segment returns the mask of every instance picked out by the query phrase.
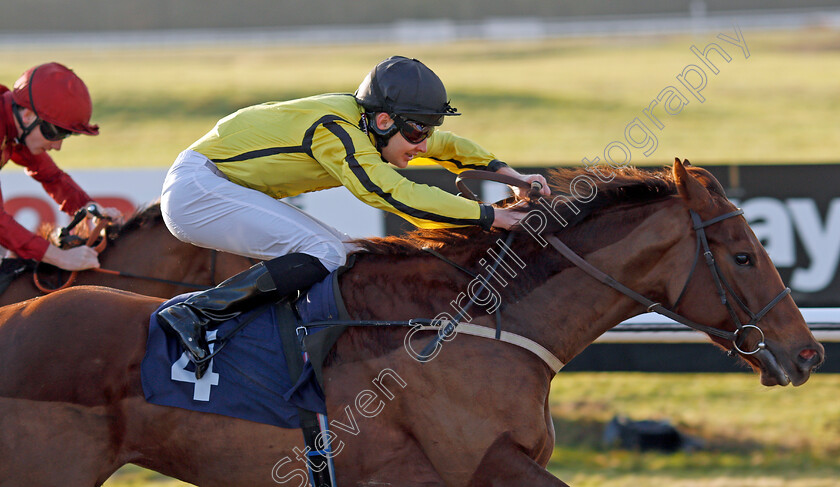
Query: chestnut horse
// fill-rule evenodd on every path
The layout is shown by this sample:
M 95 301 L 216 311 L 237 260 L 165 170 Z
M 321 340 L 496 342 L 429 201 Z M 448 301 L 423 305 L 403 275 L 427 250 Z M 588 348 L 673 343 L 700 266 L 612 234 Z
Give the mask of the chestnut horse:
M 213 286 L 257 262 L 244 257 L 203 248 L 182 242 L 173 236 L 163 223 L 158 202 L 138 211 L 122 225 L 109 227 L 107 231 L 107 242 L 99 257 L 101 268 L 110 272 L 86 271 L 78 273 L 72 284 L 98 285 L 122 289 L 150 296 L 166 297 Z M 32 270 L 27 269 L 18 276 L 0 296 L 0 306 L 18 302 L 43 294 L 35 284 Z M 41 264 L 37 271 L 45 287 L 56 288 L 66 283 L 71 273 Z
M 338 485 L 461 486 L 566 486 L 545 469 L 555 441 L 548 405 L 549 388 L 556 371 L 612 326 L 646 310 L 638 301 L 590 277 L 601 271 L 654 302 L 653 310 L 679 303 L 674 309 L 686 322 L 708 327 L 714 343 L 733 352 L 759 372 L 762 385 L 802 385 L 823 359 L 823 347 L 815 340 L 764 249 L 709 172 L 676 162 L 671 173 L 601 167 L 605 182 L 584 171 L 557 171 L 554 201 L 531 202 L 532 209 L 494 275 L 485 274 L 484 289 L 492 289 L 502 303 L 499 322 L 509 341 L 493 339 L 496 301 L 474 288 L 475 278 L 462 271 L 492 268 L 503 232 L 472 229 L 430 231 L 360 242 L 364 248 L 339 282 L 348 313 L 357 320 L 406 320 L 462 310 L 463 323 L 440 342 L 432 358 L 422 363 L 406 349 L 421 350 L 436 334 L 428 330 L 410 334 L 407 327 L 352 327 L 340 336 L 324 365 L 323 376 Z M 305 486 L 302 432 L 221 416 L 146 403 L 139 378 L 150 315 L 162 300 L 105 288 L 75 287 L 0 310 L 0 485 L 98 486 L 123 464 L 133 463 L 200 486 Z M 554 235 L 599 271 L 582 270 L 545 243 Z M 458 332 L 468 325 L 491 332 L 487 338 Z M 708 245 L 709 252 L 697 262 L 699 244 Z M 575 200 L 558 193 L 571 185 Z M 444 260 L 421 249 L 432 246 Z M 466 312 L 466 293 L 476 302 Z

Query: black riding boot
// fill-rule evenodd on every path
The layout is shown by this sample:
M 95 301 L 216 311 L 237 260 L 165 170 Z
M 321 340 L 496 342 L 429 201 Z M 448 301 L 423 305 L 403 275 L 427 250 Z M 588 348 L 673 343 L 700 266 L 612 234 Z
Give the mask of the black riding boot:
M 158 322 L 165 332 L 177 337 L 196 366 L 195 376 L 199 380 L 210 365 L 201 361 L 211 354 L 205 336 L 206 331 L 259 305 L 273 301 L 277 301 L 297 291 L 311 286 L 326 277 L 329 272 L 318 259 L 307 254 L 293 253 L 260 263 L 228 279 L 215 287 L 197 294 L 182 302 L 160 311 L 157 315 Z

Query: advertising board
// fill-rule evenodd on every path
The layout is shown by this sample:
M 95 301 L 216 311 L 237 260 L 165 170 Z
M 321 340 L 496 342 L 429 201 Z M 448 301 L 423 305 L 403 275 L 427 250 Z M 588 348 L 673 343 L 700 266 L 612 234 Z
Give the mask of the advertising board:
M 767 250 L 785 282 L 791 287 L 794 299 L 802 307 L 840 307 L 840 195 L 836 189 L 840 176 L 840 165 L 766 165 L 737 167 L 717 166 L 707 168 L 721 181 L 731 199 L 742 208 L 752 228 Z M 399 233 L 412 227 L 399 217 L 385 213 L 363 204 L 342 187 L 290 198 L 290 202 L 325 222 L 354 237 L 380 236 Z M 166 169 L 134 169 L 130 170 L 87 170 L 73 171 L 71 176 L 93 197 L 105 205 L 116 206 L 129 215 L 134 209 L 158 199 Z M 28 228 L 33 229 L 43 223 L 65 223 L 67 219 L 37 183 L 22 172 L 5 170 L 0 178 L 6 210 Z M 454 176 L 444 170 L 426 169 L 404 171 L 411 180 L 441 187 L 455 193 Z M 484 181 L 473 190 L 485 201 L 495 201 L 506 196 L 505 186 Z M 521 172 L 545 172 L 545 168 L 521 168 Z

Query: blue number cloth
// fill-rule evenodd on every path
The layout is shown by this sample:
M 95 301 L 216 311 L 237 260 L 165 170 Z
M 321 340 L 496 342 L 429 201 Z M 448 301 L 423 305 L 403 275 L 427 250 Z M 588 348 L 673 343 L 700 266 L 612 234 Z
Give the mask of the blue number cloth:
M 208 340 L 227 336 L 244 321 L 250 321 L 236 333 L 213 359 L 209 371 L 199 380 L 195 379 L 193 366 L 176 340 L 161 329 L 155 317 L 156 312 L 151 316 L 146 353 L 141 365 L 142 385 L 147 402 L 155 404 L 224 415 L 286 428 L 300 428 L 297 407 L 326 414 L 324 395 L 318 384 L 311 364 L 307 361 L 300 379 L 293 383 L 289 375 L 279 332 L 276 306 L 262 307 L 226 322 L 208 333 Z M 338 316 L 334 291 L 334 276 L 330 275 L 297 301 L 298 312 L 306 322 L 334 319 Z M 159 309 L 187 299 L 192 294 L 185 294 L 167 301 Z M 289 323 L 282 326 L 298 326 Z

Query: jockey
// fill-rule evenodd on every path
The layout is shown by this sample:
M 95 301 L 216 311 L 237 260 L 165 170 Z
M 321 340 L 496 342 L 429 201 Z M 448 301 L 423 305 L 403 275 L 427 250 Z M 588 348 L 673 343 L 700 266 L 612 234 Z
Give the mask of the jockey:
M 29 68 L 15 83 L 12 90 L 0 84 L 0 169 L 10 160 L 26 168 L 26 173 L 42 184 L 47 193 L 59 204 L 62 211 L 71 215 L 84 206 L 95 204 L 89 195 L 79 187 L 69 175 L 58 168 L 46 151 L 60 150 L 64 139 L 75 134 L 98 135 L 98 126 L 89 124 L 92 111 L 91 99 L 83 81 L 65 66 L 53 62 Z M 85 245 L 65 250 L 57 247 L 23 227 L 4 209 L 0 193 L 0 244 L 17 257 L 45 262 L 70 271 L 99 267 L 98 257 L 95 250 Z M 121 219 L 121 213 L 113 208 L 99 208 L 101 215 L 114 219 Z
M 161 208 L 166 225 L 178 239 L 197 245 L 266 261 L 157 314 L 162 329 L 178 337 L 196 367 L 196 378 L 203 376 L 208 364 L 199 362 L 210 354 L 204 331 L 259 304 L 277 300 L 317 283 L 345 263 L 347 253 L 353 250 L 348 236 L 285 202 L 282 198 L 343 185 L 362 202 L 400 216 L 421 228 L 470 226 L 511 228 L 525 213 L 483 205 L 434 187 L 411 182 L 395 170 L 421 158 L 456 172 L 471 169 L 494 171 L 542 183 L 546 196 L 549 190 L 542 175 L 523 176 L 474 143 L 448 132 L 435 131 L 447 116 L 461 115 L 450 106 L 443 83 L 434 72 L 417 60 L 395 56 L 378 63 L 353 94 L 328 94 L 282 102 L 272 102 L 244 108 L 220 120 L 213 129 L 177 157 L 162 188 Z

